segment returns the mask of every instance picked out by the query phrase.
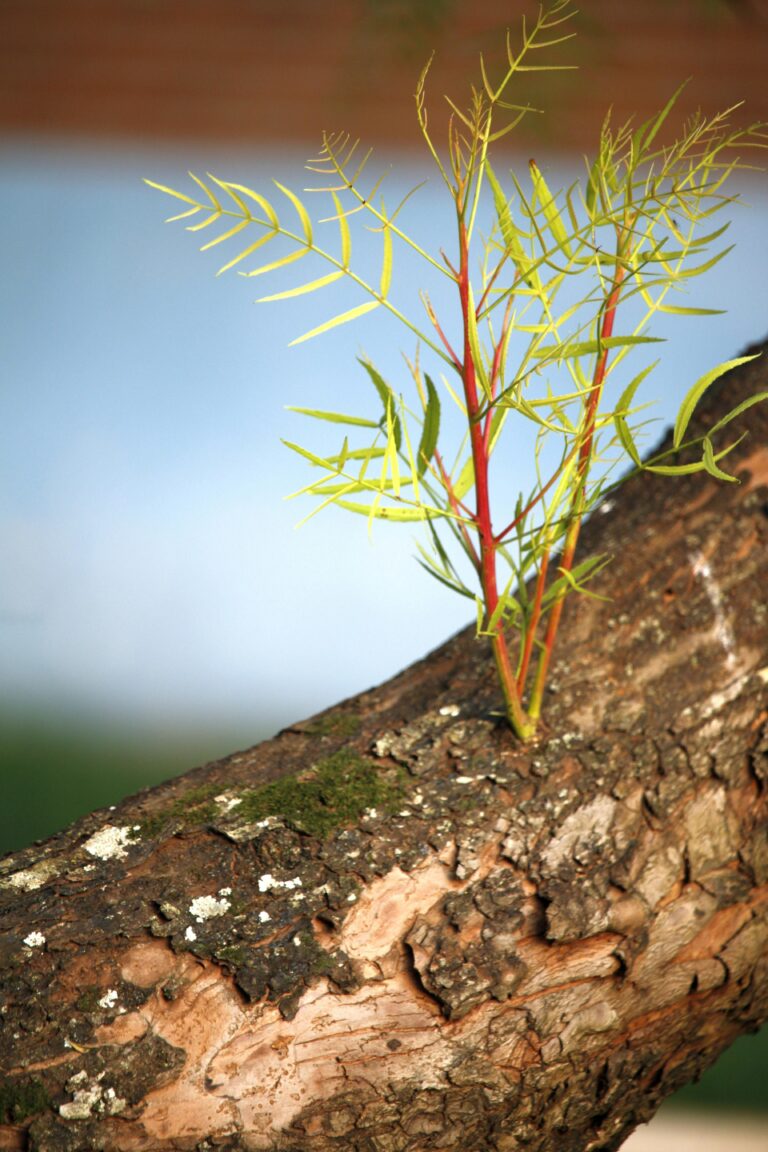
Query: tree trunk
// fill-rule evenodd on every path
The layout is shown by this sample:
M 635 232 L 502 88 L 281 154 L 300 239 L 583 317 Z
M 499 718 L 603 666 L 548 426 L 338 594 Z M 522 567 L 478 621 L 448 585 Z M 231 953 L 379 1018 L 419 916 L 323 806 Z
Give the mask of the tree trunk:
M 505 726 L 489 648 L 468 629 L 389 682 L 252 748 L 87 817 L 50 841 L 15 854 L 0 864 L 0 951 L 4 996 L 0 1049 L 0 1148 L 54 1152 L 207 1149 L 342 1152 L 593 1152 L 615 1149 L 667 1094 L 698 1075 L 741 1032 L 755 1029 L 768 1013 L 768 606 L 768 404 L 745 413 L 750 435 L 733 454 L 742 484 L 718 484 L 706 477 L 632 479 L 585 527 L 583 549 L 614 557 L 592 588 L 610 600 L 574 596 L 567 606 L 547 699 L 545 731 L 532 747 L 520 747 Z M 729 376 L 707 404 L 707 422 L 768 383 L 768 366 L 758 361 Z

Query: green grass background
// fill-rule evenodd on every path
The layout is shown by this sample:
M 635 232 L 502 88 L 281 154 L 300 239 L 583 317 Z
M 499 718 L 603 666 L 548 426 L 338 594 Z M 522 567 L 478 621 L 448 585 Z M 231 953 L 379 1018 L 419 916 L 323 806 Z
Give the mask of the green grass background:
M 68 719 L 59 714 L 29 712 L 20 714 L 0 712 L 0 764 L 2 768 L 0 799 L 0 855 L 51 835 L 78 817 L 94 809 L 117 802 L 125 796 L 264 738 L 271 733 L 229 728 L 196 732 L 155 729 L 128 730 L 124 727 Z M 741 1037 L 695 1085 L 688 1086 L 675 1096 L 672 1103 L 686 1107 L 768 1112 L 768 1026 L 757 1035 Z

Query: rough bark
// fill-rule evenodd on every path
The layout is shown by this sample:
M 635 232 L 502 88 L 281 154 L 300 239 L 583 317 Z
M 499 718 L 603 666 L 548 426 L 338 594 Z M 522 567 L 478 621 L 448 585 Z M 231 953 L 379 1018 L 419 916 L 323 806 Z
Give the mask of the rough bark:
M 755 1029 L 768 1013 L 768 606 L 768 404 L 746 414 L 751 434 L 737 450 L 741 485 L 644 477 L 632 481 L 586 525 L 584 547 L 614 556 L 593 590 L 612 598 L 571 600 L 547 697 L 547 727 L 534 747 L 521 748 L 504 726 L 489 651 L 468 629 L 392 680 L 260 745 L 84 818 L 58 837 L 7 858 L 0 867 L 0 963 L 2 974 L 0 1148 L 140 1152 L 191 1149 L 386 1152 L 459 1149 L 463 1152 L 592 1152 L 615 1149 L 669 1092 L 696 1076 L 742 1031 Z M 768 368 L 758 362 L 730 376 L 707 407 L 709 419 L 767 384 Z

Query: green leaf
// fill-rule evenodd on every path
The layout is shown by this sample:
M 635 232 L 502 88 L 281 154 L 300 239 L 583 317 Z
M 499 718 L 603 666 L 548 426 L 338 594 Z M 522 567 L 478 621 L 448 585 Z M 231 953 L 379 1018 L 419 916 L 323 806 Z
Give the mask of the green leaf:
M 219 268 L 216 275 L 219 276 L 250 255 L 259 248 L 274 238 L 278 233 L 271 231 L 264 235 L 237 255 L 226 264 Z
M 675 476 L 692 474 L 704 471 L 706 467 L 703 459 L 697 462 L 681 465 L 670 465 L 644 464 L 645 470 L 663 475 Z M 716 462 L 723 458 L 739 445 L 746 435 L 745 433 L 735 441 L 714 455 L 714 459 Z
M 703 375 L 692 387 L 685 396 L 679 410 L 675 423 L 673 435 L 673 443 L 675 448 L 679 448 L 693 413 L 699 401 L 710 386 L 727 372 L 755 359 L 761 354 L 757 353 L 752 355 L 738 358 L 722 363 Z
M 671 278 L 676 281 L 682 279 L 693 278 L 709 270 L 717 264 L 732 251 L 735 245 L 731 245 L 717 253 L 707 261 L 693 268 L 676 271 L 671 274 Z
M 539 200 L 551 234 L 558 248 L 568 258 L 572 258 L 572 251 L 568 234 L 553 197 L 536 163 L 532 160 L 530 164 L 530 168 L 535 197 Z
M 226 182 L 221 185 L 231 192 L 233 190 L 251 199 L 259 205 L 265 213 L 271 226 L 276 232 L 280 227 L 279 219 L 275 210 L 271 204 L 265 197 L 251 189 L 243 185 Z
M 202 206 L 192 198 L 169 187 L 148 179 L 144 178 L 143 182 L 150 187 L 160 191 L 167 195 L 194 206 L 197 210 Z
M 343 211 L 341 203 L 335 190 L 332 195 L 337 214 L 340 232 L 341 250 L 341 262 L 344 268 L 348 268 L 351 256 L 351 240 L 348 222 L 346 215 Z
M 613 416 L 614 422 L 620 442 L 632 461 L 637 466 L 642 466 L 642 461 L 631 434 L 626 418 L 636 392 L 643 381 L 660 361 L 657 360 L 640 372 L 627 386 L 618 401 Z
M 200 250 L 205 251 L 229 239 L 241 231 L 249 225 L 250 221 L 246 220 L 241 220 L 238 224 L 213 239 L 202 246 Z
M 334 317 L 290 342 L 289 346 L 294 346 L 351 321 L 379 307 L 379 301 L 369 301 Z
M 706 472 L 717 479 L 731 483 L 738 483 L 737 478 L 719 468 L 715 457 L 712 442 L 707 435 L 703 440 L 703 461 Z
M 492 191 L 497 216 L 505 247 L 510 248 L 515 238 L 515 231 L 508 203 L 498 180 L 491 166 L 490 161 L 486 159 L 485 168 L 485 173 Z
M 257 299 L 257 303 L 271 302 L 295 297 L 313 292 L 336 281 L 345 274 L 340 270 L 294 288 L 266 296 Z
M 472 284 L 468 282 L 467 323 L 468 337 L 475 373 L 487 401 L 491 402 L 490 387 L 487 370 L 480 341 L 476 317 L 476 312 Z
M 559 360 L 579 357 L 596 353 L 603 349 L 608 349 L 660 342 L 664 342 L 661 337 L 631 336 L 606 337 L 601 340 L 592 340 L 581 342 L 570 342 L 566 340 L 559 344 L 541 345 L 532 352 L 533 359 L 551 358 Z
M 307 246 L 310 247 L 313 245 L 313 236 L 311 220 L 307 211 L 301 200 L 290 190 L 274 179 L 273 184 L 289 199 L 294 206 L 300 219 L 304 233 Z
M 724 314 L 725 310 L 721 309 L 700 308 L 661 304 L 655 306 L 656 311 L 667 314 L 683 316 L 703 316 Z
M 761 402 L 768 401 L 768 391 L 764 391 L 756 394 L 740 403 L 725 416 L 718 421 L 709 431 L 710 437 L 729 423 L 743 412 L 747 410 L 754 405 Z
M 595 576 L 609 564 L 611 559 L 608 555 L 603 554 L 590 557 L 578 564 L 570 571 L 558 568 L 560 575 L 549 587 L 542 600 L 542 608 L 546 609 L 554 603 L 568 590 L 580 592 L 593 598 L 605 601 L 611 598 L 596 594 L 585 588 L 586 582 Z
M 687 79 L 677 88 L 664 107 L 655 117 L 645 122 L 634 134 L 632 138 L 633 148 L 639 155 L 641 151 L 647 154 L 649 148 L 687 84 Z
M 215 195 L 205 183 L 205 182 L 192 172 L 190 170 L 189 175 L 207 195 L 213 207 L 219 216 L 223 211 L 222 205 Z
M 400 489 L 400 475 L 398 457 L 399 446 L 395 432 L 395 420 L 399 429 L 399 420 L 397 416 L 394 402 L 389 402 L 386 408 L 386 440 L 385 453 L 381 476 L 380 485 L 382 489 L 386 486 L 386 475 L 388 466 L 391 476 L 391 482 L 395 495 L 399 497 Z
M 397 401 L 393 391 L 372 363 L 362 358 L 358 358 L 358 362 L 364 367 L 380 398 L 384 412 L 383 422 L 387 423 L 388 413 L 392 412 L 394 438 L 397 451 L 401 450 L 401 433 L 400 420 L 397 414 Z M 382 422 L 377 426 L 382 427 Z
M 475 483 L 474 464 L 471 454 L 465 462 L 460 473 L 457 481 L 453 486 L 454 493 L 457 499 L 462 500 L 473 487 Z
M 286 406 L 286 410 L 298 413 L 322 421 L 333 423 L 379 429 L 379 423 L 364 418 L 322 410 L 316 410 L 294 406 Z
M 419 559 L 417 556 L 417 563 L 428 573 L 440 583 L 451 590 L 474 601 L 475 599 L 475 593 L 462 584 L 440 571 L 429 562 L 429 559 Z M 422 547 L 417 544 L 417 550 L 426 556 Z
M 596 213 L 595 209 L 598 202 L 598 198 L 600 189 L 600 176 L 601 172 L 600 159 L 598 156 L 593 163 L 588 176 L 585 200 L 586 207 L 590 219 L 594 220 Z
M 521 277 L 530 288 L 541 294 L 542 289 L 538 272 L 524 249 L 513 221 L 507 200 L 489 162 L 486 160 L 486 172 L 493 194 L 495 207 L 504 244 Z
M 265 274 L 285 266 L 305 256 L 310 249 L 303 247 L 271 263 L 245 273 L 240 273 L 241 276 L 251 278 Z
M 392 268 L 392 244 L 391 231 L 389 227 L 385 225 L 383 229 L 383 258 L 380 285 L 380 295 L 383 301 L 387 298 L 391 284 Z
M 441 510 L 427 507 L 411 508 L 362 504 L 340 499 L 335 502 L 340 507 L 368 518 L 372 516 L 377 519 L 399 522 L 416 522 L 425 520 L 431 516 L 442 515 Z
M 419 476 L 423 475 L 434 454 L 438 441 L 440 425 L 440 403 L 438 394 L 434 384 L 429 375 L 425 373 L 425 380 L 427 388 L 427 402 L 422 433 L 417 452 L 417 471 Z

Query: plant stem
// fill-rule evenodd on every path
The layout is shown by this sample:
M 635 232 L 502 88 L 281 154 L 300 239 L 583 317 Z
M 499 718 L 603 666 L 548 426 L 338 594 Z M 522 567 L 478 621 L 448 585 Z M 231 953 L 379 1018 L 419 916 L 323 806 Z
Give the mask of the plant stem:
M 496 553 L 498 546 L 493 534 L 488 480 L 489 448 L 479 415 L 477 381 L 470 340 L 469 250 L 468 235 L 464 219 L 459 217 L 460 256 L 459 289 L 464 329 L 464 353 L 462 373 L 475 475 L 476 505 L 475 523 L 479 542 L 480 559 L 479 572 L 485 609 L 486 623 L 492 619 L 499 602 L 496 566 Z M 515 734 L 523 741 L 529 740 L 536 729 L 524 711 L 503 628 L 503 620 L 498 619 L 492 630 L 491 639 L 495 662 L 506 705 L 507 718 Z
M 596 421 L 607 367 L 608 347 L 602 346 L 595 367 L 592 384 L 585 407 L 583 438 L 580 445 L 576 479 L 569 514 L 569 523 L 559 569 L 564 574 L 569 574 L 572 570 L 584 509 L 584 495 L 592 456 Z M 548 623 L 529 705 L 529 716 L 536 721 L 540 715 L 544 689 L 567 590 L 567 584 L 553 604 L 549 614 Z M 617 260 L 611 290 L 606 300 L 600 331 L 600 342 L 611 337 L 625 269 L 624 261 Z M 624 256 L 626 231 L 622 230 L 618 235 L 617 256 Z
M 524 691 L 535 638 L 541 614 L 541 608 L 546 581 L 550 554 L 550 549 L 548 545 L 543 554 L 537 578 L 533 608 L 526 633 L 523 652 L 517 679 L 518 690 L 521 696 Z

